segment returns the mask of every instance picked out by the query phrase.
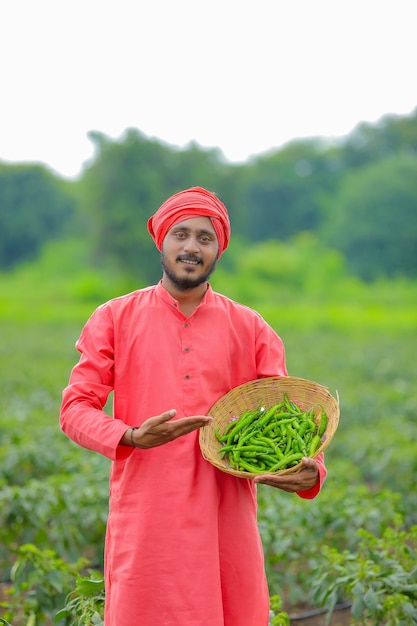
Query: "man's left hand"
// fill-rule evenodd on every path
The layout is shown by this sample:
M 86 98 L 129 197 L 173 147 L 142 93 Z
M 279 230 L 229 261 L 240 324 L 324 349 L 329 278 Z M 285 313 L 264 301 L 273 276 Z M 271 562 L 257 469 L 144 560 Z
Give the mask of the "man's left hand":
M 264 484 L 283 490 L 290 493 L 297 492 L 310 489 L 316 485 L 319 477 L 318 464 L 314 459 L 307 457 L 302 457 L 302 464 L 303 466 L 301 470 L 293 473 L 277 475 L 271 474 L 264 474 L 254 477 L 254 483 Z

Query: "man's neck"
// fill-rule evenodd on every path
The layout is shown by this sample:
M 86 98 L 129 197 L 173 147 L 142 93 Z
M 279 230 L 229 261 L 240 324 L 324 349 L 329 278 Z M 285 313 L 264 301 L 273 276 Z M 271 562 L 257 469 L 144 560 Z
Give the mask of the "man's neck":
M 207 290 L 207 283 L 205 282 L 200 285 L 199 286 L 184 290 L 178 289 L 169 279 L 166 275 L 163 275 L 162 281 L 162 285 L 171 296 L 178 301 L 180 309 L 188 318 L 194 310 L 201 302 Z

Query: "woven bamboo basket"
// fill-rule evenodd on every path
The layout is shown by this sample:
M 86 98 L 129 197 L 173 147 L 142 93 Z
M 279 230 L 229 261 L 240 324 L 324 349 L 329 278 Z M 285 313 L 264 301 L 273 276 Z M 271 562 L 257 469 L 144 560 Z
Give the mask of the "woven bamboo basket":
M 315 382 L 301 378 L 276 376 L 251 381 L 234 388 L 222 397 L 213 405 L 208 414 L 214 418 L 212 422 L 199 431 L 199 442 L 201 451 L 204 458 L 221 471 L 243 478 L 253 478 L 257 474 L 249 472 L 237 470 L 229 465 L 226 458 L 222 459 L 219 453 L 221 446 L 215 435 L 217 428 L 222 433 L 230 421 L 248 410 L 255 410 L 261 406 L 268 408 L 283 400 L 285 394 L 304 411 L 314 408 L 315 417 L 319 418 L 322 408 L 327 413 L 328 421 L 326 430 L 322 437 L 321 444 L 311 458 L 316 457 L 324 451 L 330 443 L 338 427 L 340 411 L 339 402 L 330 393 L 327 388 Z M 301 462 L 295 466 L 275 472 L 276 475 L 293 473 L 298 471 L 303 467 Z

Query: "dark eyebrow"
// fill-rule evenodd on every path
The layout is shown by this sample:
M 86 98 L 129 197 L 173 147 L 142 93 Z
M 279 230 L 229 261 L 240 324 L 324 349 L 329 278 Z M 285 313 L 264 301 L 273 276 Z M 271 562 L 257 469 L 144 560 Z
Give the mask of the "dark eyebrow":
M 198 235 L 206 234 L 207 235 L 211 236 L 215 236 L 215 232 L 213 229 L 213 231 L 205 229 L 200 229 L 196 231 Z M 171 229 L 174 231 L 179 231 L 192 232 L 192 229 L 188 227 L 175 226 Z

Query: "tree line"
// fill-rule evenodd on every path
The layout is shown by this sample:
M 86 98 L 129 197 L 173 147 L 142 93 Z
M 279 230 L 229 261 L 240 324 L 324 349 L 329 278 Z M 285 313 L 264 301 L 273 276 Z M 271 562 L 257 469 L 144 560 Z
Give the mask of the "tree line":
M 228 163 L 219 149 L 203 149 L 194 142 L 181 149 L 146 136 L 138 129 L 127 129 L 120 139 L 114 140 L 97 131 L 89 134 L 95 148 L 95 155 L 75 181 L 64 180 L 41 165 L 26 164 L 22 165 L 0 164 L 0 268 L 7 270 L 37 255 L 45 242 L 53 238 L 75 235 L 88 238 L 93 264 L 115 263 L 129 274 L 139 276 L 146 281 L 155 281 L 159 276 L 154 245 L 146 230 L 146 220 L 170 194 L 187 187 L 201 185 L 216 193 L 228 207 L 234 236 L 248 245 L 274 240 L 288 242 L 301 233 L 308 232 L 316 237 L 323 246 L 341 252 L 350 273 L 368 281 L 383 277 L 415 277 L 417 273 L 417 109 L 408 116 L 386 115 L 377 124 L 361 123 L 344 139 L 332 142 L 319 138 L 295 140 L 281 148 L 255 157 L 242 164 Z

